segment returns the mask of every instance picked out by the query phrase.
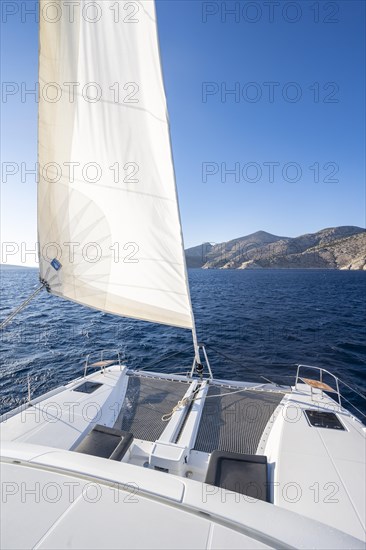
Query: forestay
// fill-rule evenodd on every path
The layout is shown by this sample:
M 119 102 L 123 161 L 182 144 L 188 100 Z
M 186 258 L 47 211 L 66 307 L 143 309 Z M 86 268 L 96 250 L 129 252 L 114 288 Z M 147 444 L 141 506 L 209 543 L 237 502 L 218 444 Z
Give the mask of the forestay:
M 40 277 L 47 282 L 52 293 L 94 308 L 115 314 L 188 328 L 193 328 L 193 323 L 171 151 L 167 110 L 160 63 L 154 2 L 150 1 L 138 2 L 111 1 L 66 3 L 60 0 L 51 3 L 40 0 L 40 62 L 38 227 L 40 248 Z

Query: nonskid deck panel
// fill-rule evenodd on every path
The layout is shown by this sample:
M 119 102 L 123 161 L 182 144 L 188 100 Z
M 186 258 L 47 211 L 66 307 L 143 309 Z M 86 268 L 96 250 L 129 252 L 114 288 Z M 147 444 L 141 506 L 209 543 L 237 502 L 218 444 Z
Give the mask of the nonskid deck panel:
M 239 388 L 229 388 L 210 385 L 202 414 L 194 449 L 198 451 L 210 453 L 215 450 L 248 454 L 255 454 L 265 428 L 271 416 L 285 395 L 279 392 L 257 391 L 247 391 L 236 393 Z
M 131 374 L 129 378 L 127 390 L 121 411 L 114 425 L 115 428 L 132 433 L 135 439 L 150 441 L 157 441 L 168 424 L 162 420 L 162 416 L 169 413 L 176 405 L 178 401 L 182 399 L 188 388 L 189 382 L 156 378 Z

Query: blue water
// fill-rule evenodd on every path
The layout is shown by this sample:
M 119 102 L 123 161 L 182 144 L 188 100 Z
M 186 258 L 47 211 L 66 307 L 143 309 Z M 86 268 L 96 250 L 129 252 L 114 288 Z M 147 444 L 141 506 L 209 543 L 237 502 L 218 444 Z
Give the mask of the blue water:
M 260 271 L 196 270 L 189 271 L 191 291 L 199 340 L 206 344 L 215 377 L 257 381 L 260 374 L 279 383 L 293 383 L 296 362 L 327 368 L 365 394 L 366 388 L 365 368 L 366 362 L 365 328 L 366 324 L 366 273 L 326 270 L 266 270 Z M 32 394 L 35 396 L 81 375 L 86 354 L 104 348 L 118 348 L 129 367 L 146 368 L 161 358 L 167 358 L 152 368 L 164 372 L 180 372 L 190 367 L 193 355 L 190 332 L 183 330 L 118 317 L 94 311 L 50 295 L 44 291 L 1 333 L 0 412 L 4 412 L 20 404 L 27 394 L 27 376 L 30 375 Z M 2 319 L 37 287 L 38 275 L 36 269 L 0 269 L 2 297 L 0 315 Z M 355 406 L 363 407 L 363 400 L 345 390 L 345 395 Z M 177 356 L 169 358 L 176 351 Z

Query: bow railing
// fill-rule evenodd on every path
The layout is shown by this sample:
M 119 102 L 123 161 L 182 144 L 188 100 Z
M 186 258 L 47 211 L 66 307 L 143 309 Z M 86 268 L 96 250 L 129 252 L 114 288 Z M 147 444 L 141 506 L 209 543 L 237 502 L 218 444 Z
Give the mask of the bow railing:
M 89 353 L 86 357 L 84 371 L 84 377 L 86 377 L 89 368 L 98 368 L 104 373 L 106 367 L 110 366 L 117 363 L 121 368 L 121 357 L 119 349 L 104 349 L 97 352 L 93 352 Z M 116 357 L 113 359 L 105 357 L 111 357 L 113 355 Z M 90 361 L 94 361 L 91 363 Z M 94 359 L 97 358 L 97 360 Z
M 366 414 L 363 412 L 347 398 L 341 390 L 341 387 L 346 387 L 349 393 L 357 394 L 362 399 L 366 402 L 366 395 L 342 380 L 327 370 L 320 367 L 302 364 L 297 365 L 297 371 L 295 383 L 295 389 L 298 389 L 299 380 L 300 381 L 310 386 L 312 392 L 314 388 L 326 393 L 335 393 L 337 396 L 337 400 L 340 407 L 342 407 L 342 400 L 352 407 L 364 418 L 366 418 Z M 306 378 L 301 370 L 314 370 L 319 372 L 319 379 L 317 380 Z M 324 381 L 325 376 L 330 376 L 334 383 L 334 387 L 331 386 Z

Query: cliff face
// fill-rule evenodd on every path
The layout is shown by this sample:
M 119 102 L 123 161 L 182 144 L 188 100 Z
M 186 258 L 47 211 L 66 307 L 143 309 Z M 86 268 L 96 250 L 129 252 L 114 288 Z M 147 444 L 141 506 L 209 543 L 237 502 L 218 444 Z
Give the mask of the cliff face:
M 214 244 L 207 243 L 186 250 L 187 267 L 200 267 L 206 269 L 216 268 L 225 269 L 301 268 L 355 269 L 359 270 L 366 269 L 366 231 L 362 228 L 351 226 L 341 226 L 343 227 L 327 228 L 315 233 L 304 235 L 294 238 L 276 236 L 262 231 L 224 243 Z

